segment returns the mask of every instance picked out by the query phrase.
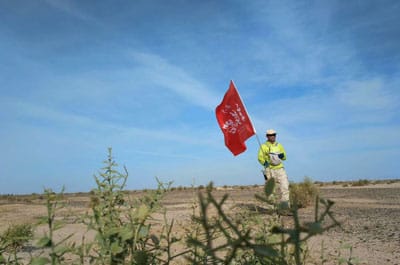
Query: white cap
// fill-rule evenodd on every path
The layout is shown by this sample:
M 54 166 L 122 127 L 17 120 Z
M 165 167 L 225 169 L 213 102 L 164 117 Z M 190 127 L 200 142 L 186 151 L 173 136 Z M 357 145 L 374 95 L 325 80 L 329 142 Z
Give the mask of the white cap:
M 270 135 L 278 133 L 273 129 L 268 129 L 266 132 L 267 135 Z

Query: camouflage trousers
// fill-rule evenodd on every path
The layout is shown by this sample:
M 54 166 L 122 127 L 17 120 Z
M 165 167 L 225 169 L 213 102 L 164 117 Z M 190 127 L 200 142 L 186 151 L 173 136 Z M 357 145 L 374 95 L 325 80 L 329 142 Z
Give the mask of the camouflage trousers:
M 265 168 L 265 173 L 268 179 L 272 178 L 274 179 L 276 184 L 275 187 L 275 193 L 279 202 L 288 202 L 289 204 L 289 184 L 288 177 L 284 168 L 276 169 Z

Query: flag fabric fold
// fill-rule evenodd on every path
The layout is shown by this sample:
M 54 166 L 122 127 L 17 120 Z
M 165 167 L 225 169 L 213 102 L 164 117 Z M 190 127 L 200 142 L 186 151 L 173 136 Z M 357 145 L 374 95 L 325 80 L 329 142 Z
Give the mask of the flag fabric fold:
M 247 148 L 245 144 L 245 141 L 256 133 L 255 130 L 247 113 L 245 107 L 235 86 L 232 80 L 228 89 L 224 96 L 222 101 L 216 108 L 216 116 L 219 126 L 224 134 L 225 144 L 227 147 L 235 156 L 245 151 Z

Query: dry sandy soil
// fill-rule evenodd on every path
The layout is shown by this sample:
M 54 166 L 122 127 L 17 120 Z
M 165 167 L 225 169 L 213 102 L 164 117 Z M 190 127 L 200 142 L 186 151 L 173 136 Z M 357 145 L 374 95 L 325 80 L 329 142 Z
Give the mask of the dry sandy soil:
M 347 259 L 351 256 L 359 258 L 358 264 L 400 265 L 400 182 L 389 184 L 380 184 L 357 187 L 344 187 L 340 185 L 320 186 L 322 197 L 333 200 L 335 204 L 333 211 L 337 220 L 341 222 L 341 227 L 336 227 L 319 236 L 312 238 L 309 242 L 309 246 L 311 255 L 310 264 L 338 264 L 338 258 L 342 257 Z M 0 199 L 0 233 L 6 229 L 10 224 L 25 223 L 35 223 L 39 217 L 46 215 L 46 210 L 41 200 L 21 196 L 15 201 Z M 167 210 L 167 217 L 176 221 L 176 233 L 181 233 L 188 222 L 192 213 L 192 206 L 196 199 L 196 194 L 191 190 L 176 190 L 168 193 L 163 202 Z M 74 216 L 78 216 L 88 211 L 89 199 L 86 194 L 76 194 L 68 196 L 69 206 L 60 213 L 66 218 L 67 225 L 57 233 L 60 238 L 74 232 L 73 240 L 79 241 L 85 230 L 83 226 L 75 223 Z M 233 206 L 239 206 L 257 204 L 253 194 L 261 192 L 262 187 L 242 187 L 221 189 L 214 191 L 218 198 L 224 194 L 228 193 L 230 198 L 227 205 L 229 209 L 239 209 Z M 313 220 L 314 210 L 311 206 L 300 210 L 300 216 L 303 221 Z M 37 237 L 43 233 L 44 227 L 38 227 L 35 233 Z M 290 217 L 284 217 L 287 224 L 291 222 Z M 324 263 L 320 260 L 322 256 L 329 261 Z M 135 192 L 132 196 L 140 196 L 141 192 Z M 87 237 L 94 236 L 89 233 Z

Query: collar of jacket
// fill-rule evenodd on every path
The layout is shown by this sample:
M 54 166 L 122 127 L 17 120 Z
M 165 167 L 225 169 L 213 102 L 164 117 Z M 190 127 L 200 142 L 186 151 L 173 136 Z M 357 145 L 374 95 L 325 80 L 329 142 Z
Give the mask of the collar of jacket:
M 266 145 L 274 146 L 272 145 L 277 146 L 278 146 L 278 142 L 274 141 L 276 142 L 272 143 L 268 141 L 266 141 Z

